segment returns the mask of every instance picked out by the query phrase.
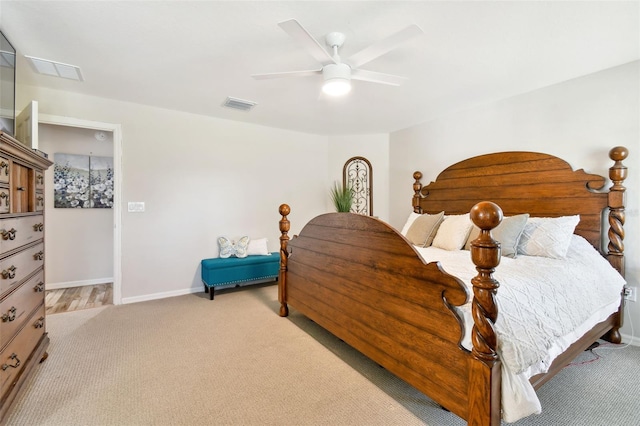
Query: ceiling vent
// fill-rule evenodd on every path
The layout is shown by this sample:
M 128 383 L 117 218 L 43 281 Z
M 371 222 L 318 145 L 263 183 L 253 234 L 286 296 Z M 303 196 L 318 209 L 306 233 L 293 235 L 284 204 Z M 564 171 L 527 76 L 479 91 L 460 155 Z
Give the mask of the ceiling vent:
M 25 55 L 25 58 L 29 61 L 35 72 L 45 75 L 54 76 L 79 81 L 84 81 L 79 67 L 73 65 L 65 64 L 45 59 L 37 58 Z
M 227 97 L 223 105 L 225 107 L 231 108 L 244 111 L 248 111 L 252 109 L 258 103 L 254 102 L 240 99 L 231 97 Z

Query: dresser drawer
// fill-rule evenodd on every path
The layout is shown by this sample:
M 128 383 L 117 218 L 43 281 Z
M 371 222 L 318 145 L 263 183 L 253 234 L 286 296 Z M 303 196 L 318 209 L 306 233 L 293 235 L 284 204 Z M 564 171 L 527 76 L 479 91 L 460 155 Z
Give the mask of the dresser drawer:
M 44 244 L 40 243 L 26 249 L 13 255 L 0 260 L 0 297 L 10 291 L 24 279 L 37 269 L 44 265 Z
M 0 219 L 0 253 L 4 253 L 21 246 L 43 238 L 44 232 L 44 222 L 43 215 L 37 215 L 33 216 L 28 216 Z M 4 204 L 0 199 L 0 204 Z
M 9 173 L 10 163 L 8 159 L 6 157 L 0 156 L 0 182 L 3 182 L 8 183 L 9 181 Z
M 0 188 L 0 213 L 9 213 L 10 211 L 10 190 L 7 188 Z
M 6 344 L 23 325 L 27 318 L 43 300 L 44 284 L 44 272 L 40 271 L 10 294 L 0 302 L 0 349 Z
M 37 191 L 42 191 L 44 188 L 44 172 L 41 170 L 36 169 L 34 172 L 35 174 L 35 187 Z
M 45 326 L 44 322 L 45 310 L 44 303 L 40 308 L 28 319 L 24 327 L 0 354 L 0 395 L 4 396 L 10 389 L 40 340 L 45 332 Z
M 36 192 L 35 206 L 35 210 L 36 212 L 40 212 L 44 211 L 45 202 L 44 201 L 44 194 L 40 192 Z

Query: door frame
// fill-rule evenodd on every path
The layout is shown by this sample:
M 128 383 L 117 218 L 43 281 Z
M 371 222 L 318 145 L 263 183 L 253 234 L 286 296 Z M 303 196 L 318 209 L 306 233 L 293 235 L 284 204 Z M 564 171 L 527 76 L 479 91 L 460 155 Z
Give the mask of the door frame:
M 112 132 L 113 140 L 114 188 L 113 213 L 113 220 L 114 224 L 113 237 L 113 301 L 114 305 L 120 305 L 122 302 L 121 241 L 122 217 L 121 211 L 122 199 L 122 132 L 120 124 L 99 122 L 80 119 L 70 117 L 45 114 L 39 114 L 38 120 L 38 124 L 43 124 L 56 125 L 79 128 Z

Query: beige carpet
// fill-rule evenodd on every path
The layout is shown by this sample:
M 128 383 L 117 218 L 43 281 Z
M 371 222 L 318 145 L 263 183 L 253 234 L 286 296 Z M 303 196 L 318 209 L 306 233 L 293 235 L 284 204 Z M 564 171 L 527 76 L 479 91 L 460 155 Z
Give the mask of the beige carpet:
M 48 359 L 40 365 L 6 417 L 7 425 L 440 425 L 464 425 L 463 421 L 441 409 L 420 393 L 317 327 L 313 322 L 294 313 L 287 319 L 278 317 L 277 286 L 262 285 L 222 292 L 211 302 L 204 293 L 134 304 L 50 315 L 47 326 L 51 341 Z M 567 369 L 540 390 L 544 413 L 517 423 L 524 425 L 588 424 L 633 425 L 640 419 L 640 405 L 638 395 L 640 347 L 615 350 L 600 350 L 602 358 L 595 362 Z M 617 374 L 623 382 L 610 380 L 609 374 Z M 621 365 L 628 373 L 618 374 Z M 570 391 L 560 391 L 565 385 Z

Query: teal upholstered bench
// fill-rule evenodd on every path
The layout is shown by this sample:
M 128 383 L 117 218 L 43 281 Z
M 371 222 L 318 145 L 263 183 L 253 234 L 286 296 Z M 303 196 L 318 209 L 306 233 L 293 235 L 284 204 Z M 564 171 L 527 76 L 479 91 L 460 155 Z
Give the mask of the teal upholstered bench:
M 210 296 L 210 300 L 214 300 L 214 287 L 220 288 L 230 286 L 239 286 L 245 284 L 252 284 L 274 280 L 278 279 L 280 257 L 278 252 L 274 252 L 269 255 L 250 256 L 243 258 L 238 258 L 234 257 L 205 259 L 201 261 L 201 277 L 206 291 Z

